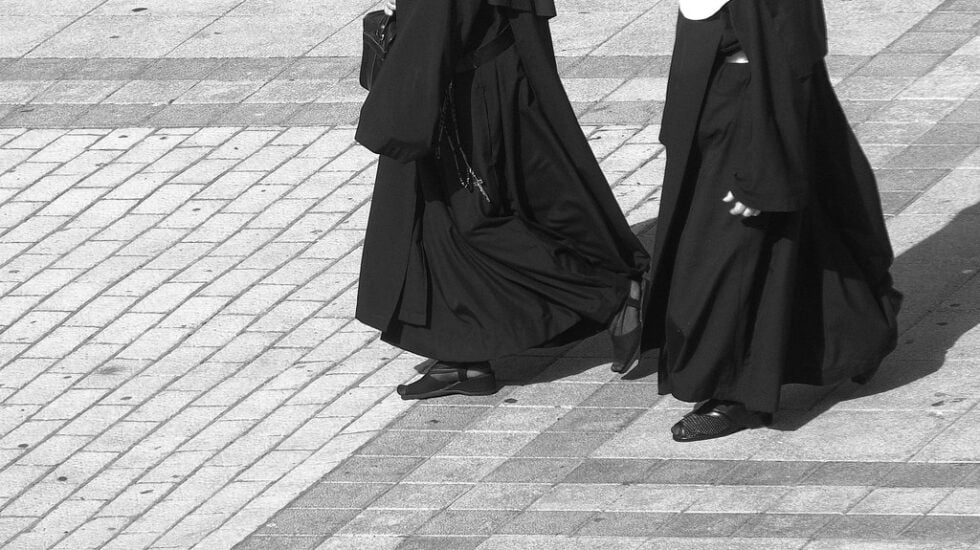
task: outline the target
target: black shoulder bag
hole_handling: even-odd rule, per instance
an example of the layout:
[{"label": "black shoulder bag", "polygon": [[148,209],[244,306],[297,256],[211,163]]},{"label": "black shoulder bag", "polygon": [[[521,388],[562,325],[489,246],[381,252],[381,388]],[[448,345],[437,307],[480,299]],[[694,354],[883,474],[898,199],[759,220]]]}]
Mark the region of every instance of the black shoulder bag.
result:
[{"label": "black shoulder bag", "polygon": [[363,52],[360,70],[360,85],[370,91],[384,60],[395,38],[396,30],[394,15],[390,16],[381,11],[373,11],[366,15],[363,22]]}]

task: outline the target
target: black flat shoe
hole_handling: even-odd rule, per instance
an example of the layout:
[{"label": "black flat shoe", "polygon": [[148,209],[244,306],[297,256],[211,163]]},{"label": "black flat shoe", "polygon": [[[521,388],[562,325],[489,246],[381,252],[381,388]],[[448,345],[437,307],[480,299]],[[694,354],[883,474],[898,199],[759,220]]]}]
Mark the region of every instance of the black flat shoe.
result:
[{"label": "black flat shoe", "polygon": [[[640,360],[643,330],[643,299],[645,292],[645,285],[640,281],[639,297],[628,296],[622,308],[610,324],[609,331],[613,349],[613,361],[611,365],[611,370],[618,373],[625,372],[634,366]],[[637,310],[637,325],[630,330],[624,332],[622,325],[627,312],[631,308]]]},{"label": "black flat shoe", "polygon": [[[462,395],[473,396],[490,395],[496,393],[498,389],[495,378],[488,362],[472,363],[453,363],[437,362],[419,379],[409,384],[397,386],[396,390],[403,400],[426,399],[451,395]],[[473,376],[469,375],[469,371],[480,371],[481,375]]]},{"label": "black flat shoe", "polygon": [[763,427],[771,423],[771,415],[749,411],[740,403],[712,400],[708,400],[696,406],[694,410],[686,415],[671,428],[673,439],[678,442],[693,442],[723,437],[746,429]]}]

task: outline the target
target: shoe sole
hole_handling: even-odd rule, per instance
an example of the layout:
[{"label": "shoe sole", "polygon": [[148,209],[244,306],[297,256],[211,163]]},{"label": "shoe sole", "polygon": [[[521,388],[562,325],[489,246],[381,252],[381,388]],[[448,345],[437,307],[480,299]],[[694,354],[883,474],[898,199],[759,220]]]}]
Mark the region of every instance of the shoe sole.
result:
[{"label": "shoe sole", "polygon": [[427,399],[452,395],[477,396],[481,396],[492,395],[498,392],[499,388],[495,387],[487,389],[477,389],[471,390],[464,388],[456,388],[450,387],[423,393],[413,394],[399,394],[403,400],[418,400]]}]

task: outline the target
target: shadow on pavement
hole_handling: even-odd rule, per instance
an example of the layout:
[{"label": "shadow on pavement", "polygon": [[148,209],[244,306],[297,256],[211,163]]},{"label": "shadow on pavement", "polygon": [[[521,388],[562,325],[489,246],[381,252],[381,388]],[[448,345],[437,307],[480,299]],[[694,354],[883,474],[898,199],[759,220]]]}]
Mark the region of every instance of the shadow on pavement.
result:
[{"label": "shadow on pavement", "polygon": [[[788,386],[784,396],[784,406],[792,399],[814,404],[808,408],[793,407],[799,414],[778,414],[772,429],[791,431],[798,429],[839,403],[850,399],[874,395],[894,390],[937,372],[944,366],[948,352],[964,334],[980,324],[980,305],[950,302],[950,295],[970,281],[980,269],[980,203],[962,211],[943,228],[897,257],[892,270],[897,286],[906,296],[906,304],[900,315],[900,333],[898,346],[871,381],[862,387],[849,381],[831,389],[808,386]],[[950,314],[930,325],[922,324],[923,318],[941,307]]]},{"label": "shadow on pavement", "polygon": [[[901,315],[902,332],[899,338],[899,346],[875,377],[863,387],[850,382],[828,387],[790,385],[785,388],[784,406],[772,428],[779,430],[797,430],[841,401],[887,392],[914,382],[942,369],[947,353],[964,334],[980,324],[980,307],[976,304],[941,303],[980,270],[980,203],[962,211],[943,228],[898,256],[892,268],[898,288],[906,294],[906,304]],[[596,350],[588,357],[575,357],[562,369],[548,369],[556,359],[576,350],[576,346],[539,350],[503,360],[497,368],[503,385],[519,386],[549,382],[576,375],[593,368],[606,368],[608,355],[602,352],[607,347],[605,334],[600,334],[576,345]],[[622,380],[642,380],[656,373],[656,361],[648,356],[643,364],[624,375]],[[942,305],[950,309],[951,321],[940,320],[933,331],[918,322]],[[647,247],[651,248],[656,220],[651,220],[633,227]],[[657,396],[651,395],[651,404]]]},{"label": "shadow on pavement", "polygon": [[[942,303],[980,271],[980,203],[962,211],[946,226],[897,257],[892,270],[898,288],[906,294],[906,305],[901,312],[899,345],[872,380],[863,386],[849,382],[827,387],[792,385],[784,387],[783,405],[772,426],[775,430],[796,431],[842,401],[887,392],[914,382],[942,369],[947,353],[964,334],[980,324],[980,304]],[[593,368],[608,368],[609,352],[606,333],[562,347],[536,349],[494,362],[494,368],[503,391],[494,400],[503,399],[508,391],[517,387],[551,382],[578,375]],[[656,373],[655,349],[642,364],[622,377],[624,381],[645,379]],[[647,247],[651,249],[656,219],[635,225],[633,229]],[[934,330],[921,324],[922,318],[942,306],[950,311],[950,320],[939,320]],[[422,373],[431,362],[425,361],[415,368]],[[561,368],[549,368],[560,359],[564,359]],[[658,400],[658,395],[650,395],[651,404]]]}]

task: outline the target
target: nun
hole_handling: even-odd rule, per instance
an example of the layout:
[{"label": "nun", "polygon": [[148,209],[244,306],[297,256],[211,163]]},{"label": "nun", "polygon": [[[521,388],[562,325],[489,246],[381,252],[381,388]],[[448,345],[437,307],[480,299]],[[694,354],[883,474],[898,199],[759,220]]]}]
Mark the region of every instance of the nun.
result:
[{"label": "nun", "polygon": [[396,14],[397,35],[362,109],[355,139],[380,156],[360,271],[356,318],[381,332],[382,340],[433,360],[425,375],[397,390],[405,400],[453,395],[487,395],[498,390],[490,361],[535,347],[563,344],[606,330],[613,336],[615,369],[637,360],[641,344],[641,282],[650,258],[628,224],[581,130],[559,78],[548,24],[556,9],[552,0],[401,0],[387,4]]},{"label": "nun", "polygon": [[644,349],[659,349],[657,364],[660,392],[694,404],[693,410],[672,426],[673,440],[684,442],[706,440],[769,424],[780,403],[781,386],[791,383],[826,385],[849,379],[867,381],[896,344],[896,317],[901,300],[888,271],[894,257],[886,231],[875,178],[832,89],[824,61],[828,46],[821,0],[681,0],[660,138],[668,154],[652,264],[652,288],[645,306]]}]

